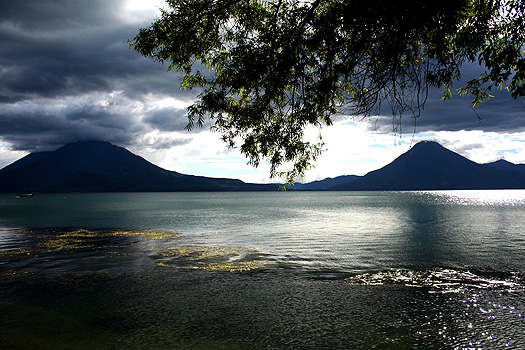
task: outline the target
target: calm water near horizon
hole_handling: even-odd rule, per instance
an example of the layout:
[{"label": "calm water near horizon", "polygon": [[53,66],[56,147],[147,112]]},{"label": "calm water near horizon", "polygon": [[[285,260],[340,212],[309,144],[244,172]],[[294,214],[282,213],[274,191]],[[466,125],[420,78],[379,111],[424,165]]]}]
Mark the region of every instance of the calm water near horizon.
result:
[{"label": "calm water near horizon", "polygon": [[5,349],[154,349],[479,349],[525,349],[525,190],[477,191],[365,192],[278,192],[42,194],[29,199],[0,194],[0,329],[0,348]]}]

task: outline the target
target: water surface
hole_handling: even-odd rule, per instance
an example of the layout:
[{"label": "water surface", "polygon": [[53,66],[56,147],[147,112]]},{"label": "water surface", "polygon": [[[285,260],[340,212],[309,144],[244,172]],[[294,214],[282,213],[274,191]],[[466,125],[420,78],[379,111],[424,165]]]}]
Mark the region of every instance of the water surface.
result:
[{"label": "water surface", "polygon": [[321,192],[50,194],[26,198],[0,195],[0,312],[5,315],[0,322],[0,347],[9,349],[36,348],[253,349],[398,349],[415,348],[438,349],[464,349],[525,348],[524,314],[525,191],[431,191],[423,192]]}]

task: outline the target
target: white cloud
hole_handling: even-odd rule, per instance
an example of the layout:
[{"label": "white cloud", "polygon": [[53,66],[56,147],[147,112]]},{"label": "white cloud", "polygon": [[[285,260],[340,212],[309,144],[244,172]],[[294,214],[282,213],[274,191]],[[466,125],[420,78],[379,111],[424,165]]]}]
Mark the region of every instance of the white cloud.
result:
[{"label": "white cloud", "polygon": [[502,133],[475,131],[457,131],[455,132],[436,132],[436,141],[440,142],[446,147],[478,163],[486,163],[501,159],[505,159],[514,163],[525,163],[525,132],[513,133]]},{"label": "white cloud", "polygon": [[[326,127],[321,131],[326,150],[321,156],[314,168],[307,172],[305,179],[307,182],[330,177],[335,177],[341,175],[364,175],[370,171],[377,169],[387,164],[401,154],[409,149],[409,145],[402,141],[399,136],[370,131],[368,122],[364,121],[358,123],[354,123],[347,120],[336,122],[331,127]],[[309,130],[309,137],[315,136],[318,130]]]},{"label": "white cloud", "polygon": [[3,141],[0,138],[0,169],[27,155],[29,153],[22,151],[15,151],[11,149],[11,145],[7,142]]},{"label": "white cloud", "polygon": [[120,13],[120,17],[123,22],[130,23],[147,23],[160,16],[159,8],[166,8],[166,2],[163,0],[126,0],[123,5],[122,12]]},{"label": "white cloud", "polygon": [[236,149],[228,149],[226,145],[220,139],[220,135],[209,131],[203,131],[197,134],[191,134],[191,139],[188,133],[176,133],[180,136],[185,137],[190,141],[184,144],[176,145],[163,152],[155,151],[157,159],[163,158],[157,164],[166,169],[176,171],[187,174],[214,177],[221,177],[236,178],[248,182],[270,182],[269,175],[269,167],[264,163],[258,168],[247,165],[248,160]]}]

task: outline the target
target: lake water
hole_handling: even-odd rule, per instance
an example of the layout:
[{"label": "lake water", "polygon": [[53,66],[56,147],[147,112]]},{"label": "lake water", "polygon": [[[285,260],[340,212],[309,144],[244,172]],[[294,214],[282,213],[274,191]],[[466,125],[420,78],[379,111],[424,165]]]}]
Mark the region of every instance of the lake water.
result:
[{"label": "lake water", "polygon": [[420,349],[525,349],[525,204],[525,191],[512,191],[186,193],[50,194],[26,198],[0,194],[0,349]]}]

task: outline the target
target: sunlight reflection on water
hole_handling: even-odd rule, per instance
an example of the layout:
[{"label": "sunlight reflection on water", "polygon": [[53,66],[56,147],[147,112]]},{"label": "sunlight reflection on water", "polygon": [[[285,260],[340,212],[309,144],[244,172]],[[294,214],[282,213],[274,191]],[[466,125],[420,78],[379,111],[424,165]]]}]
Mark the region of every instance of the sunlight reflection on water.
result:
[{"label": "sunlight reflection on water", "polygon": [[431,197],[435,197],[438,202],[445,203],[451,203],[459,205],[498,206],[521,206],[525,205],[525,191],[521,190],[460,190],[456,191],[419,191],[418,193]]}]

